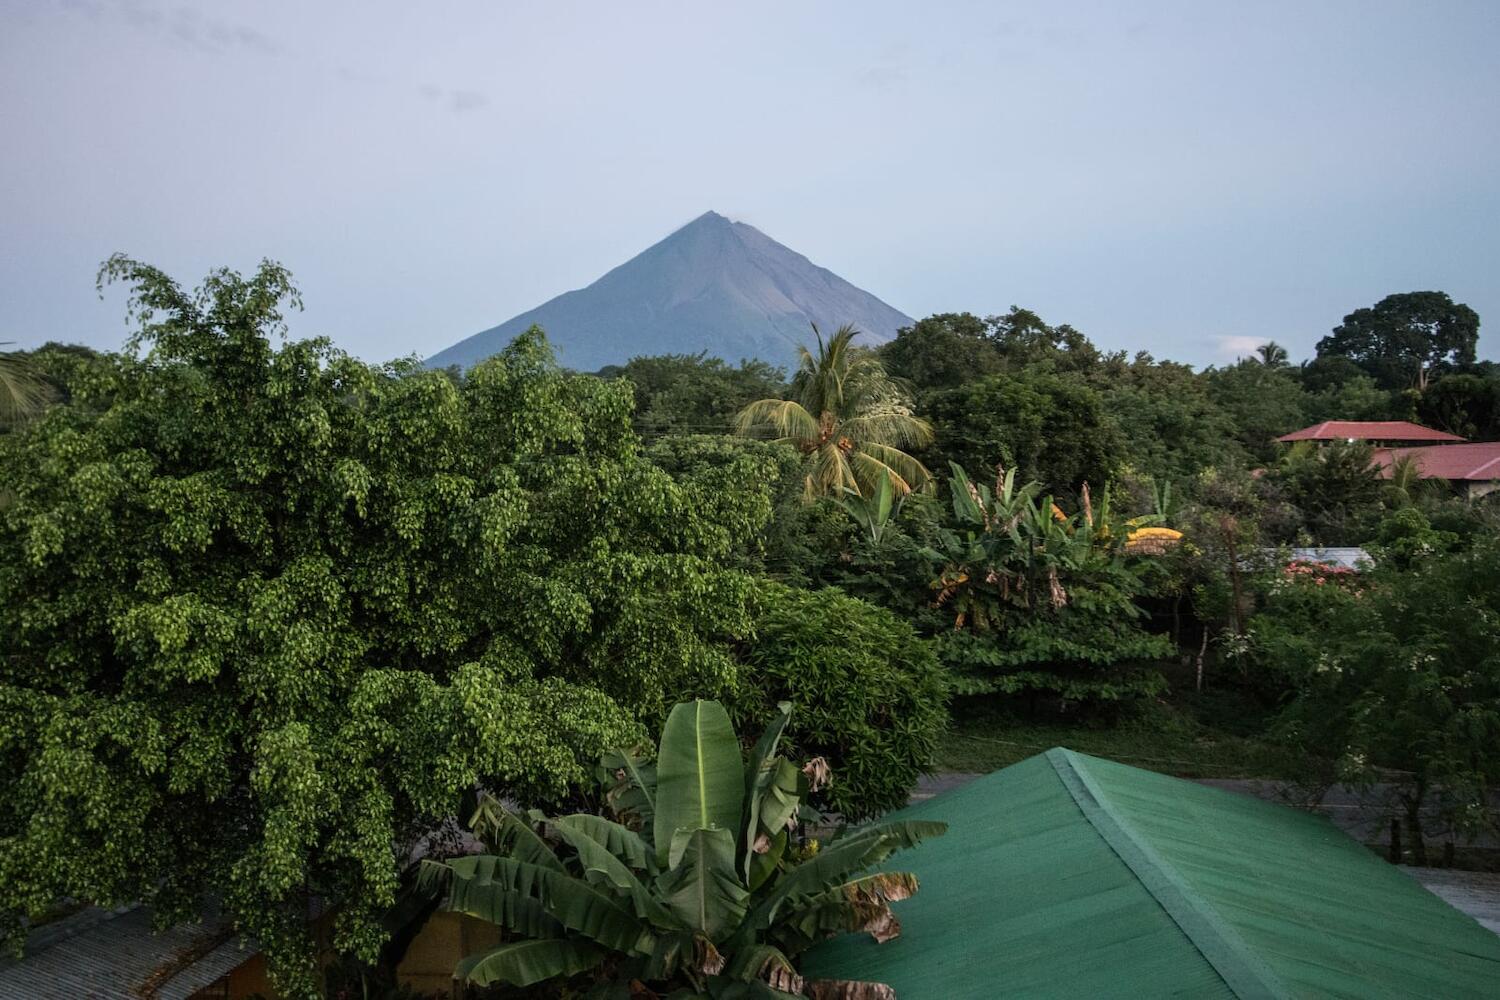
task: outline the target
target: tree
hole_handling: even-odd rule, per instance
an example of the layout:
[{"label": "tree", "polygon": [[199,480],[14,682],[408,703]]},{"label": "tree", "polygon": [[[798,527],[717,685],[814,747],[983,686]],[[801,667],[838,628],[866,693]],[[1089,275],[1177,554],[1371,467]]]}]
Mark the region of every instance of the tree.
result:
[{"label": "tree", "polygon": [[1158,361],[1143,352],[1127,364],[1123,358],[1109,358],[1090,376],[1089,383],[1098,395],[1107,419],[1119,428],[1121,463],[1160,482],[1187,482],[1207,467],[1236,458],[1241,454],[1231,416],[1211,396],[1207,381],[1182,364]]},{"label": "tree", "polygon": [[1421,395],[1417,405],[1418,417],[1429,426],[1476,440],[1500,440],[1500,376],[1485,376],[1470,374],[1448,374],[1434,381]]},{"label": "tree", "polygon": [[972,483],[962,468],[953,464],[949,484],[957,529],[940,531],[940,542],[928,553],[937,577],[931,584],[938,606],[946,609],[953,627],[938,637],[939,652],[953,673],[956,694],[1049,695],[1065,706],[1121,702],[1155,694],[1166,686],[1151,662],[1171,655],[1170,642],[1141,628],[1142,612],[1133,600],[1144,591],[1139,577],[1125,563],[1129,526],[1113,515],[1107,492],[1096,509],[1085,488],[1079,512],[1064,516],[1034,481],[1017,487],[1015,469],[998,473],[994,489]]},{"label": "tree", "polygon": [[1374,379],[1362,373],[1316,392],[1310,392],[1306,399],[1305,417],[1310,424],[1328,420],[1382,420],[1393,419],[1398,415],[1392,393],[1381,388]]},{"label": "tree", "polygon": [[1034,365],[1045,365],[1056,370],[1084,372],[1100,362],[1100,353],[1084,334],[1067,324],[1051,326],[1030,310],[1013,305],[1008,313],[988,319],[993,342],[1009,370]]},{"label": "tree", "polygon": [[992,336],[992,324],[970,313],[947,313],[930,316],[898,331],[896,338],[878,349],[882,360],[891,374],[907,380],[920,391],[952,388],[1000,370],[1003,362]]},{"label": "tree", "polygon": [[1442,555],[1443,544],[1406,547],[1394,565],[1360,577],[1353,587],[1290,581],[1281,587],[1255,621],[1255,654],[1265,668],[1286,679],[1294,694],[1280,722],[1281,733],[1304,753],[1336,760],[1340,779],[1350,783],[1397,782],[1408,845],[1417,865],[1427,864],[1424,812],[1430,802],[1460,835],[1495,830],[1497,819],[1491,792],[1500,776],[1500,551],[1493,536],[1471,551]]},{"label": "tree", "polygon": [[1236,428],[1236,439],[1249,454],[1262,462],[1270,460],[1277,453],[1274,438],[1305,426],[1308,398],[1295,374],[1289,369],[1268,367],[1255,360],[1244,359],[1231,366],[1207,371],[1205,377],[1212,400],[1229,414]]},{"label": "tree", "polygon": [[1445,292],[1421,291],[1388,295],[1372,307],[1361,308],[1345,316],[1343,322],[1317,344],[1317,356],[1346,356],[1361,366],[1387,389],[1425,388],[1432,370],[1474,363],[1480,320],[1478,314],[1466,305],[1454,303]]},{"label": "tree", "polygon": [[789,745],[802,755],[825,757],[834,768],[837,779],[819,795],[819,802],[847,818],[861,819],[904,806],[921,773],[929,767],[946,721],[947,680],[928,642],[919,637],[909,621],[888,610],[848,596],[833,588],[802,590],[765,580],[757,585],[754,602],[755,643],[746,645],[740,689],[725,701],[741,726],[775,715],[775,706],[784,700],[797,706],[785,734]]},{"label": "tree", "polygon": [[629,378],[635,390],[635,427],[644,437],[653,438],[669,434],[730,433],[735,415],[750,402],[783,392],[785,383],[782,371],[763,361],[741,361],[737,367],[702,353],[695,355],[670,355],[635,357],[623,366],[601,370],[600,376]]},{"label": "tree", "polygon": [[1285,348],[1274,341],[1269,341],[1256,349],[1256,355],[1261,364],[1269,368],[1283,368],[1289,365],[1289,355]]},{"label": "tree", "polygon": [[793,399],[762,399],[747,406],[737,417],[736,430],[743,435],[766,434],[797,448],[806,456],[805,492],[807,496],[842,496],[847,489],[861,494],[871,489],[880,476],[889,478],[899,493],[905,494],[929,478],[925,467],[901,449],[928,444],[933,436],[929,424],[913,414],[907,394],[886,372],[877,355],[852,345],[859,331],[846,324],[826,342],[814,326],[817,353],[799,347],[800,365],[792,383]]},{"label": "tree", "polygon": [[1107,414],[1099,393],[1077,377],[1036,368],[993,375],[959,388],[933,394],[925,400],[925,408],[932,418],[936,439],[934,458],[971,468],[992,468],[998,463],[1008,467],[1022,466],[1052,491],[1071,495],[1086,481],[1098,486],[1109,480],[1122,463],[1126,444],[1112,419]]},{"label": "tree", "polygon": [[724,568],[732,549],[769,514],[769,499],[753,475],[727,489],[723,480],[676,481],[644,459],[630,426],[631,386],[561,372],[535,329],[460,380],[410,364],[367,366],[317,341],[272,343],[298,293],[285,269],[267,261],[249,278],[221,269],[187,292],[158,270],[118,256],[101,276],[126,282],[140,326],[133,356],[80,359],[41,352],[32,361],[44,375],[66,374],[71,401],[0,437],[0,479],[11,493],[0,511],[0,913],[10,942],[26,917],[67,896],[111,905],[143,899],[170,923],[219,898],[267,952],[285,993],[311,993],[312,950],[304,919],[312,896],[338,903],[336,947],[371,960],[384,935],[380,922],[413,850],[477,784],[533,802],[573,792],[604,749],[632,741],[682,695],[726,691],[739,671],[730,642],[749,635],[749,576]]},{"label": "tree", "polygon": [[713,998],[806,996],[853,1000],[879,995],[875,984],[831,981],[808,984],[793,963],[802,951],[831,933],[861,931],[884,943],[901,932],[889,902],[907,898],[918,889],[915,876],[889,872],[860,875],[894,851],[945,832],[945,823],[908,821],[861,828],[830,841],[826,848],[798,846],[793,836],[804,816],[805,797],[829,779],[827,764],[816,757],[799,768],[776,753],[790,716],[785,706],[745,760],[728,715],[717,702],[696,701],[676,706],[665,724],[655,762],[628,752],[606,760],[604,773],[611,818],[585,813],[552,818],[511,813],[492,800],[484,802],[472,823],[492,853],[424,863],[429,882],[446,886],[446,908],[501,924],[510,940],[460,963],[455,976],[473,983],[524,986],[588,973],[595,996],[635,993]]},{"label": "tree", "polygon": [[50,397],[47,384],[39,378],[28,362],[17,354],[10,352],[0,352],[0,428],[4,428],[39,412]]},{"label": "tree", "polygon": [[1272,474],[1287,501],[1302,511],[1306,528],[1315,544],[1329,546],[1361,545],[1372,532],[1382,513],[1382,484],[1372,460],[1372,448],[1366,443],[1332,442],[1318,448],[1307,442],[1299,442],[1288,450]]}]

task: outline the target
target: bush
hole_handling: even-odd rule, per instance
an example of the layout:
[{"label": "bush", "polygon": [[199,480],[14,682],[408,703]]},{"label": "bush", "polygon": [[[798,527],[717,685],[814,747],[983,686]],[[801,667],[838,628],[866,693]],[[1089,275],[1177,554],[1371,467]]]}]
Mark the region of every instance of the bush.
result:
[{"label": "bush", "polygon": [[796,757],[824,756],[832,766],[835,781],[826,794],[825,804],[849,817],[864,817],[904,805],[913,783],[929,764],[946,721],[946,686],[932,650],[903,619],[833,588],[803,592],[773,582],[759,583],[753,597],[755,640],[744,649],[739,694],[731,709],[741,729],[755,729],[771,718],[779,701],[790,701],[796,706],[786,736]]}]

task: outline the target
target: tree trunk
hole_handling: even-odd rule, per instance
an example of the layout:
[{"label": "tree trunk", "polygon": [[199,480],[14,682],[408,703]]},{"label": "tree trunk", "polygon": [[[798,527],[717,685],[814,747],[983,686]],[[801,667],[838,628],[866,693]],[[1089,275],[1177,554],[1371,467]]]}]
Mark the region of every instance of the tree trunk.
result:
[{"label": "tree trunk", "polygon": [[1209,636],[1209,629],[1205,626],[1202,631],[1202,641],[1196,659],[1196,667],[1195,688],[1200,694],[1203,688],[1204,662]]},{"label": "tree trunk", "polygon": [[1393,864],[1400,864],[1402,860],[1401,823],[1399,817],[1392,816],[1390,823],[1390,841],[1388,851],[1388,860]]},{"label": "tree trunk", "polygon": [[1406,829],[1411,845],[1413,864],[1422,867],[1428,866],[1423,835],[1420,811],[1425,795],[1425,783],[1419,782],[1413,795],[1402,796],[1405,805],[1406,819]]}]

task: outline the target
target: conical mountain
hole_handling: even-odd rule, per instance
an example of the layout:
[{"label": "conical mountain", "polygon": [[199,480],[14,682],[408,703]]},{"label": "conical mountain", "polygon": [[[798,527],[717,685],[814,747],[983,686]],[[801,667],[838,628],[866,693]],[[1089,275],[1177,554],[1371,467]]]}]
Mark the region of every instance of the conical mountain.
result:
[{"label": "conical mountain", "polygon": [[796,345],[811,340],[811,322],[827,333],[848,322],[865,333],[860,342],[872,345],[888,341],[911,318],[750,226],[709,211],[581,290],[568,292],[433,355],[427,363],[433,367],[469,366],[498,352],[533,324],[543,327],[564,366],[589,372],[642,355],[707,352],[730,361],[758,358],[780,364],[794,361]]}]

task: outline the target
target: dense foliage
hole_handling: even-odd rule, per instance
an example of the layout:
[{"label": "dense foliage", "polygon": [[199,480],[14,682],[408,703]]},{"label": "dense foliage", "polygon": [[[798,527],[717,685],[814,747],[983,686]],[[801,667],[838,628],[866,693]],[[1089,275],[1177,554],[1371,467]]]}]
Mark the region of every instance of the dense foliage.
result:
[{"label": "dense foliage", "polygon": [[339,947],[369,955],[412,841],[439,826],[474,782],[535,796],[559,794],[586,777],[590,762],[686,692],[713,693],[732,685],[736,668],[727,640],[749,634],[748,578],[722,567],[735,531],[770,514],[765,491],[743,490],[736,467],[680,484],[641,457],[631,430],[629,385],[560,373],[535,334],[470,372],[462,383],[406,365],[370,368],[315,341],[273,346],[271,339],[295,291],[284,271],[269,263],[248,279],[223,270],[189,293],[152,268],[116,258],[103,276],[127,281],[142,322],[139,357],[58,358],[53,374],[68,381],[72,400],[0,440],[0,478],[8,489],[0,516],[0,882],[7,929],[61,897],[154,903],[164,920],[185,916],[207,896],[222,896],[283,971],[308,967],[303,921],[311,898],[339,899]]},{"label": "dense foliage", "polygon": [[1289,572],[1271,592],[1270,604],[1254,621],[1248,655],[1284,680],[1293,697],[1281,720],[1286,732],[1304,751],[1334,760],[1337,779],[1356,782],[1394,781],[1399,787],[1408,839],[1417,864],[1429,863],[1424,842],[1424,804],[1435,803],[1442,822],[1462,835],[1496,832],[1500,819],[1489,792],[1500,779],[1500,546],[1493,537],[1469,551],[1450,552],[1456,537],[1432,530],[1423,518],[1406,516],[1387,528],[1380,567],[1359,576],[1316,570]]},{"label": "dense foliage", "polygon": [[951,462],[968,469],[990,469],[998,465],[1023,468],[1049,490],[1072,498],[1086,482],[1098,487],[1114,478],[1124,453],[1124,441],[1117,425],[1107,417],[1102,396],[1082,380],[1048,371],[1026,370],[1016,373],[995,374],[928,397],[924,404],[938,443],[932,450],[940,468]]},{"label": "dense foliage", "polygon": [[797,755],[826,757],[836,778],[819,800],[846,817],[861,818],[904,805],[909,791],[933,752],[945,721],[946,684],[929,644],[920,639],[910,624],[890,611],[847,596],[835,589],[801,590],[766,581],[757,588],[754,600],[754,642],[747,644],[741,687],[731,709],[743,725],[769,716],[777,702],[787,701],[797,706],[784,736]]},{"label": "dense foliage", "polygon": [[1433,290],[1389,295],[1371,307],[1358,309],[1344,317],[1343,322],[1317,344],[1318,356],[1346,356],[1388,388],[1425,387],[1432,370],[1475,364],[1479,322],[1478,314],[1467,305],[1454,303],[1447,294]]},{"label": "dense foliage", "polygon": [[1140,628],[1141,611],[1133,601],[1145,589],[1125,557],[1130,526],[1113,515],[1107,495],[1096,511],[1085,488],[1081,510],[1070,517],[1062,512],[1034,481],[1017,487],[1015,469],[999,474],[993,488],[972,483],[961,468],[954,465],[949,483],[958,529],[939,532],[940,546],[932,551],[938,604],[952,617],[953,629],[939,638],[944,659],[953,671],[956,690],[969,694],[992,692],[1052,697],[1064,703],[1114,702],[1156,693],[1165,686],[1152,661],[1171,655],[1169,642]]},{"label": "dense foliage", "polygon": [[904,450],[931,442],[932,434],[929,424],[912,413],[905,389],[888,375],[878,357],[852,343],[859,331],[846,325],[825,341],[815,326],[816,350],[799,347],[800,365],[792,381],[790,399],[766,398],[747,405],[736,418],[735,428],[742,434],[761,435],[792,446],[805,455],[805,493],[807,497],[867,493],[882,478],[904,495],[928,480],[927,470]]},{"label": "dense foliage", "polygon": [[[1500,438],[1500,370],[1475,358],[1478,317],[1439,293],[1408,293],[1354,312],[1299,366],[1275,342],[1232,364],[1206,369],[1096,348],[1080,331],[1016,307],[1003,315],[937,314],[872,351],[848,329],[814,345],[789,383],[767,364],[684,356],[636,359],[594,377],[559,370],[538,330],[467,372],[360,363],[320,341],[277,340],[297,290],[274,263],[247,277],[220,270],[189,292],[150,267],[116,257],[101,277],[126,283],[141,328],[124,356],[59,345],[0,359],[0,612],[0,930],[14,944],[28,917],[63,900],[152,903],[165,923],[221,900],[265,949],[290,993],[312,990],[309,908],[332,902],[344,958],[372,958],[403,874],[426,841],[454,839],[460,800],[485,791],[528,807],[591,802],[592,761],[636,742],[684,698],[716,698],[745,732],[774,719],[790,753],[831,761],[835,781],[811,795],[819,806],[856,818],[900,805],[943,737],[948,700],[987,719],[1047,717],[1102,728],[1149,705],[1179,716],[1230,692],[1239,731],[1295,746],[1310,771],[1402,787],[1410,841],[1420,846],[1424,799],[1457,830],[1486,829],[1499,715],[1494,664],[1500,495],[1471,500],[1403,458],[1377,473],[1367,446],[1283,447],[1275,437],[1323,419],[1413,419],[1479,440]],[[627,881],[601,882],[565,820],[507,819],[491,807],[479,817],[498,859],[513,856],[526,828],[574,883],[639,902]],[[649,894],[683,876],[682,856],[642,829],[650,857],[618,859]],[[605,970],[655,958],[568,934],[553,955]],[[654,921],[642,901],[631,916],[686,963],[709,955],[687,927]],[[1375,566],[1340,572],[1289,547],[1364,546]],[[721,848],[699,835],[702,859]]]},{"label": "dense foliage", "polygon": [[463,961],[456,976],[474,983],[524,986],[574,977],[592,980],[585,995],[602,999],[649,995],[720,1000],[811,996],[857,1000],[874,994],[872,984],[830,981],[809,984],[797,971],[794,961],[807,947],[836,933],[862,931],[885,943],[901,933],[889,902],[908,898],[918,887],[910,873],[861,874],[893,852],[944,832],[946,824],[908,821],[864,827],[831,839],[825,847],[800,835],[808,795],[829,779],[827,762],[815,757],[799,768],[777,752],[791,713],[784,704],[745,760],[729,716],[717,702],[694,701],[672,709],[654,757],[626,753],[605,761],[607,817],[585,812],[550,819],[537,812],[518,816],[492,800],[482,804],[473,824],[491,853],[425,863],[430,881],[446,886],[446,907],[502,925],[512,939]]}]

